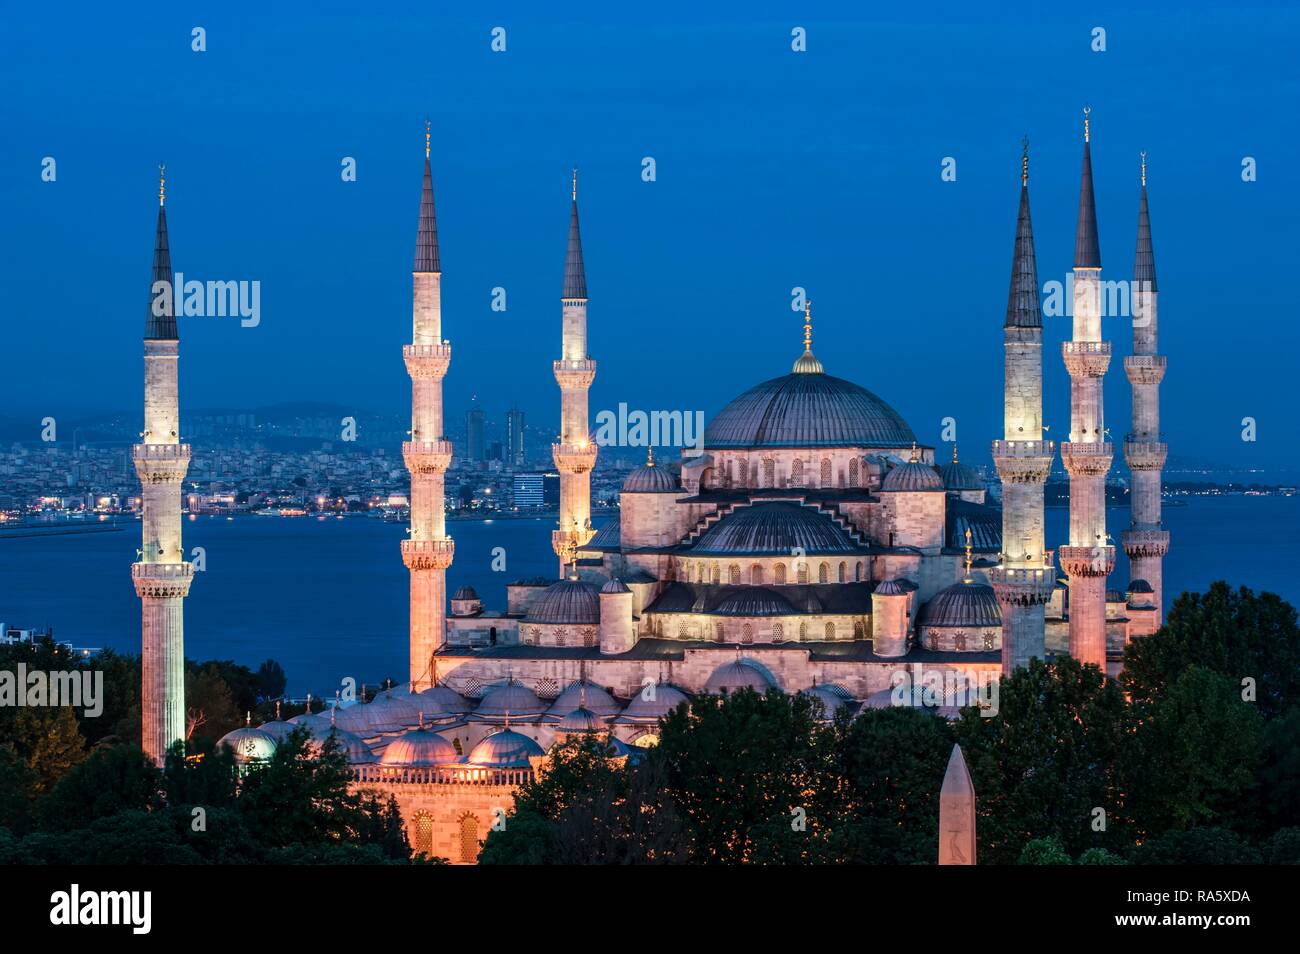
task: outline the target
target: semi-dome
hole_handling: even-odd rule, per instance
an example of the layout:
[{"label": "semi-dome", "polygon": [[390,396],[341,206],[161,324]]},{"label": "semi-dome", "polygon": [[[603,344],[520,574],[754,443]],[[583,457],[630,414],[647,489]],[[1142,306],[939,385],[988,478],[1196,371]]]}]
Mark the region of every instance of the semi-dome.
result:
[{"label": "semi-dome", "polygon": [[709,450],[726,449],[816,447],[909,447],[916,437],[899,414],[879,397],[852,382],[822,373],[819,361],[815,368],[809,368],[763,382],[731,401],[706,427],[704,443]]},{"label": "semi-dome", "polygon": [[991,586],[967,581],[963,581],[943,589],[921,608],[917,625],[933,627],[996,627],[1001,625],[1001,612],[995,592]]},{"label": "semi-dome", "polygon": [[567,687],[556,698],[550,707],[549,714],[553,716],[563,716],[578,708],[586,708],[602,716],[611,716],[620,712],[623,708],[604,688],[589,682],[574,682]]},{"label": "semi-dome", "polygon": [[738,659],[718,667],[707,680],[704,688],[705,692],[715,694],[723,691],[734,692],[744,688],[749,688],[761,694],[766,692],[772,685],[765,674],[755,666],[747,661]]},{"label": "semi-dome", "polygon": [[777,616],[793,615],[796,611],[787,599],[775,590],[760,586],[743,586],[737,588],[719,602],[712,612],[717,615],[748,617]]},{"label": "semi-dome", "polygon": [[392,740],[388,745],[380,759],[381,765],[392,768],[430,767],[458,761],[459,757],[452,743],[436,733],[424,728],[417,728],[406,732]]},{"label": "semi-dome", "polygon": [[512,679],[503,684],[492,688],[484,695],[475,711],[475,716],[486,717],[527,717],[540,715],[545,711],[546,707],[533,690]]},{"label": "semi-dome", "polygon": [[625,493],[676,493],[681,492],[676,480],[668,467],[656,466],[652,461],[637,467],[625,478],[621,490]]},{"label": "semi-dome", "polygon": [[981,475],[973,467],[959,462],[955,446],[952,461],[937,469],[945,489],[952,492],[985,490],[985,486]]},{"label": "semi-dome", "polygon": [[622,714],[616,721],[643,721],[656,720],[668,714],[689,701],[687,696],[680,689],[665,683],[659,683],[641,690],[634,695]]},{"label": "semi-dome", "polygon": [[839,686],[827,684],[818,684],[801,693],[820,702],[823,710],[822,717],[825,721],[832,721],[840,709],[852,705],[852,699],[848,692]]},{"label": "semi-dome", "polygon": [[932,467],[915,460],[898,465],[887,472],[882,481],[881,487],[882,491],[899,492],[912,492],[941,491],[945,489],[944,481]]},{"label": "semi-dome", "polygon": [[807,555],[856,552],[866,546],[854,538],[848,529],[820,510],[793,502],[779,501],[758,503],[739,507],[726,514],[701,535],[690,549],[691,555],[787,555],[799,550]]},{"label": "semi-dome", "polygon": [[593,583],[575,580],[563,580],[549,586],[533,603],[526,616],[526,622],[548,624],[597,624],[599,620],[599,588]]},{"label": "semi-dome", "polygon": [[466,761],[473,766],[496,768],[510,768],[529,767],[529,757],[544,755],[544,751],[537,742],[528,737],[509,729],[504,729],[485,738],[473,747]]},{"label": "semi-dome", "polygon": [[275,738],[263,730],[246,725],[229,732],[218,741],[218,747],[229,746],[234,752],[235,760],[240,763],[269,760],[274,754],[278,745]]}]

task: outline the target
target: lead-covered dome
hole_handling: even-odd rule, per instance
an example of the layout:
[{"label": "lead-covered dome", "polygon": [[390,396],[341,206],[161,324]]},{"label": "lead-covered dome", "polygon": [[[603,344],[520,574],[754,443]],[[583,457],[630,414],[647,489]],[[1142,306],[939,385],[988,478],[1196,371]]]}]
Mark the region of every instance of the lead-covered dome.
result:
[{"label": "lead-covered dome", "polygon": [[943,480],[933,468],[917,461],[912,461],[895,466],[884,476],[881,486],[882,491],[905,492],[941,491],[945,489]]},{"label": "lead-covered dome", "polygon": [[485,738],[472,749],[466,761],[471,765],[494,768],[514,768],[529,767],[529,757],[544,755],[544,751],[538,743],[528,737],[509,729],[504,729]]},{"label": "lead-covered dome", "polygon": [[835,553],[850,553],[865,548],[866,544],[857,540],[846,527],[822,511],[796,503],[783,501],[760,503],[740,507],[726,514],[700,536],[690,549],[691,555],[789,555],[798,551],[808,555]]},{"label": "lead-covered dome", "polygon": [[436,733],[424,728],[416,728],[405,733],[391,741],[379,761],[383,766],[392,768],[429,767],[459,761],[459,757],[452,743]]},{"label": "lead-covered dome", "polygon": [[744,688],[749,688],[760,694],[765,693],[772,685],[765,674],[755,666],[747,661],[738,659],[718,667],[709,677],[704,688],[705,692],[715,694],[723,691],[734,692]]},{"label": "lead-covered dome", "polygon": [[668,468],[650,463],[636,467],[625,479],[621,488],[622,492],[645,493],[676,493],[680,491],[677,482]]},{"label": "lead-covered dome", "polygon": [[512,679],[503,684],[490,689],[482,698],[474,714],[479,717],[525,717],[541,715],[545,711],[546,707],[533,690]]},{"label": "lead-covered dome", "polygon": [[614,720],[619,723],[646,720],[656,720],[668,714],[689,701],[687,696],[679,689],[666,683],[656,683],[642,689],[634,695],[622,714]]},{"label": "lead-covered dome", "polygon": [[821,372],[819,362],[815,369],[802,370],[761,383],[730,402],[706,427],[703,445],[710,450],[719,449],[815,447],[909,447],[916,437],[901,416],[883,400],[856,384]]},{"label": "lead-covered dome", "polygon": [[995,592],[991,586],[967,581],[963,581],[948,587],[941,591],[920,609],[918,625],[933,627],[996,627],[1001,625],[1001,612]]},{"label": "lead-covered dome", "polygon": [[550,706],[549,715],[561,717],[579,708],[588,709],[601,716],[611,716],[620,712],[622,707],[605,688],[589,682],[574,682],[564,689]]},{"label": "lead-covered dome", "polygon": [[575,580],[561,580],[547,588],[536,600],[528,611],[526,621],[531,623],[554,624],[597,624],[599,620],[599,588],[591,583]]},{"label": "lead-covered dome", "polygon": [[228,746],[233,749],[235,760],[239,763],[267,761],[273,756],[277,748],[277,743],[274,737],[263,730],[246,725],[229,732],[218,741],[217,747]]},{"label": "lead-covered dome", "polygon": [[786,598],[774,590],[760,586],[741,586],[723,598],[712,611],[716,615],[745,617],[786,616],[795,614],[795,609]]}]

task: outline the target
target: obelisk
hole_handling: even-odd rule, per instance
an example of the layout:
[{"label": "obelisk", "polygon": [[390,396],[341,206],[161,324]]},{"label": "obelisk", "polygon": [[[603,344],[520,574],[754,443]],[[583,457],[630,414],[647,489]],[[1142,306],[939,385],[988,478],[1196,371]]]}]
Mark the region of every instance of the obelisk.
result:
[{"label": "obelisk", "polygon": [[938,861],[939,865],[974,865],[976,861],[975,793],[967,766],[959,745],[954,745],[941,788],[940,799],[939,850]]}]

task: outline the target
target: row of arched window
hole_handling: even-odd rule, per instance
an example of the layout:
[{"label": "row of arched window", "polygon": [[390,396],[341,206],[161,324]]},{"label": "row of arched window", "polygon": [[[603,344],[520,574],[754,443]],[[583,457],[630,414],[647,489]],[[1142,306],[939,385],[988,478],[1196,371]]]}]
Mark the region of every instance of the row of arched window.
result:
[{"label": "row of arched window", "polygon": [[[773,488],[778,486],[775,458],[764,458],[761,463],[761,470],[758,463],[751,464],[747,478],[744,461],[739,461],[739,469],[735,459],[728,459],[723,466],[723,482],[725,486],[756,486],[762,488]],[[848,463],[846,475],[842,472],[837,486],[855,488],[862,484],[863,467],[858,457],[853,457]],[[804,459],[796,458],[792,463],[788,480],[782,480],[780,486],[801,487],[811,486],[806,474]],[[818,488],[830,488],[836,486],[832,458],[820,458]],[[740,473],[737,481],[737,468]]]},{"label": "row of arched window", "polygon": [[[728,624],[718,621],[702,624],[682,618],[678,620],[676,634],[678,639],[687,640],[709,638],[717,642],[737,641],[742,644],[752,644],[755,640],[756,632],[754,623]],[[802,620],[798,625],[798,640],[803,641],[820,638],[830,641],[847,637],[851,631],[853,638],[865,638],[865,626],[861,620],[854,620],[851,625],[829,621],[819,626]],[[786,640],[785,623],[775,620],[770,627],[770,642],[779,643]],[[659,635],[663,636],[662,625],[656,628]]]},{"label": "row of arched window", "polygon": [[[709,565],[702,562],[695,564],[685,563],[683,582],[722,584],[723,580],[723,570],[720,564]],[[767,582],[763,565],[754,562],[746,573],[739,564],[730,564],[726,569],[726,582],[732,585],[740,585],[746,582],[752,585],[762,585]],[[799,563],[794,568],[795,580],[789,580],[789,572],[785,563],[779,562],[773,566],[772,583],[782,585],[789,583],[807,584],[811,581],[808,563]],[[817,583],[850,582],[848,562],[840,561],[834,567],[830,562],[822,561],[817,566]],[[852,568],[852,582],[862,581],[865,568],[863,561],[857,561]]]}]

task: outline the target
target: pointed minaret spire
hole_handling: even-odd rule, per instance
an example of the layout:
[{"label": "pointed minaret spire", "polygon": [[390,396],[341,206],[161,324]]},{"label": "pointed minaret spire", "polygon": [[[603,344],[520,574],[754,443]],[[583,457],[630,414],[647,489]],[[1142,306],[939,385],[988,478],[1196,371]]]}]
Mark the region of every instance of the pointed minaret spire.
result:
[{"label": "pointed minaret spire", "polygon": [[571,214],[562,297],[566,300],[584,300],[588,298],[583,259],[576,192],[577,170],[573,168]]},{"label": "pointed minaret spire", "polygon": [[1092,108],[1084,107],[1084,146],[1078,217],[1076,236],[1075,268],[1101,268],[1101,263],[1097,226],[1090,149],[1089,115]]},{"label": "pointed minaret spire", "polygon": [[414,266],[414,272],[441,272],[430,161],[431,143],[431,123],[426,119],[425,148],[425,159],[417,236],[417,245]]},{"label": "pointed minaret spire", "polygon": [[1134,272],[1134,280],[1141,287],[1153,292],[1157,291],[1156,274],[1149,217],[1146,178],[1146,151],[1141,152],[1141,189],[1136,254]]},{"label": "pointed minaret spire", "polygon": [[[159,164],[159,205],[149,300],[144,339],[163,340],[178,340],[178,335],[174,312],[173,275],[170,258],[168,231],[165,210],[165,164]],[[160,282],[165,283],[165,290],[159,286]]]},{"label": "pointed minaret spire", "polygon": [[[1022,168],[1022,187],[1020,196],[1009,294],[1004,328],[1042,328],[1042,323],[1028,187],[1028,139],[1023,140]],[[1040,435],[1032,435],[1032,439],[1037,439]]]}]

